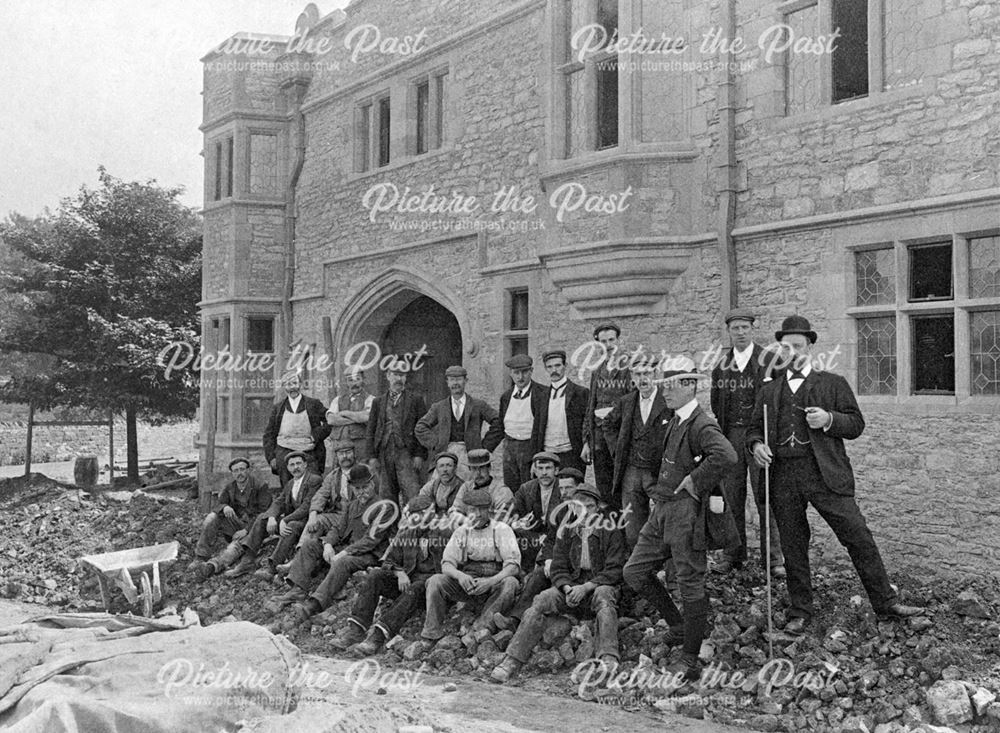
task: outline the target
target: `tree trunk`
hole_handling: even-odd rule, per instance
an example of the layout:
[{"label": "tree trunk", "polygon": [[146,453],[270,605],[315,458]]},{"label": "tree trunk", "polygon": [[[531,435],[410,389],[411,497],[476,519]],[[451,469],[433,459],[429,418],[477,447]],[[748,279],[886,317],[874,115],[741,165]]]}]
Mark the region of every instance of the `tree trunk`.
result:
[{"label": "tree trunk", "polygon": [[130,404],[125,408],[126,428],[127,475],[129,482],[138,482],[139,478],[139,465],[137,431],[137,423],[136,410],[134,404]]}]

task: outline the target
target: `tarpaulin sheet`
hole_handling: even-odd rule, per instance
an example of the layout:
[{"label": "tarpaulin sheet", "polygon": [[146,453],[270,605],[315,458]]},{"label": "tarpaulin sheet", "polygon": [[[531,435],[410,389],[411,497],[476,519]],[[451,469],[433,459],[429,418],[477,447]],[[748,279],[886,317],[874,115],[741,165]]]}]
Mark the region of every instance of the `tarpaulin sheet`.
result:
[{"label": "tarpaulin sheet", "polygon": [[177,731],[238,731],[242,721],[286,713],[295,707],[296,697],[287,682],[299,659],[299,651],[283,637],[276,637],[262,627],[245,621],[197,627],[197,618],[147,619],[95,614],[74,614],[48,617],[0,631],[0,669],[18,673],[6,686],[0,674],[0,728],[15,733],[165,733]]}]

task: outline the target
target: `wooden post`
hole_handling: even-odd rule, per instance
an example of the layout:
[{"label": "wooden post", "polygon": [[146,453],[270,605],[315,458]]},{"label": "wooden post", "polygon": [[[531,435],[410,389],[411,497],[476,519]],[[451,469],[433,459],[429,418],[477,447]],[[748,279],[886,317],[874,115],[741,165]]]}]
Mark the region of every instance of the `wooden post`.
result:
[{"label": "wooden post", "polygon": [[113,410],[109,410],[108,424],[109,432],[109,453],[110,457],[109,464],[109,488],[113,489],[114,469],[114,433],[113,426],[114,414]]},{"label": "wooden post", "polygon": [[[205,460],[199,464],[199,485],[198,502],[200,511],[207,511],[211,505],[212,478],[214,474],[215,456],[215,446],[217,422],[217,372],[213,370],[209,375],[209,385],[207,405],[205,405],[204,420],[206,432],[205,455]],[[213,319],[211,328],[210,345],[217,353],[219,340],[217,319]]]},{"label": "wooden post", "polygon": [[30,476],[32,457],[33,424],[34,422],[34,406],[33,402],[29,402],[29,408],[27,428],[25,462],[25,471],[24,475],[27,479]]}]

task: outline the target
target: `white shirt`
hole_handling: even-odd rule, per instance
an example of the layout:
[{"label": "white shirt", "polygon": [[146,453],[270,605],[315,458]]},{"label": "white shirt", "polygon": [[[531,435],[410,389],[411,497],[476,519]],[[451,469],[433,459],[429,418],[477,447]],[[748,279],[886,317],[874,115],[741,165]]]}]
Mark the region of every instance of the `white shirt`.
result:
[{"label": "white shirt", "polygon": [[289,407],[291,412],[296,412],[302,397],[301,393],[296,397],[294,398],[290,396],[287,396]]},{"label": "white shirt", "polygon": [[465,408],[466,400],[466,396],[464,393],[461,398],[458,400],[451,398],[452,413],[456,420],[460,421]]},{"label": "white shirt", "polygon": [[341,477],[340,496],[344,502],[350,501],[349,476],[349,471],[341,471]]},{"label": "white shirt", "polygon": [[544,447],[546,451],[561,453],[571,450],[571,444],[568,431],[565,406],[567,378],[565,377],[558,382],[551,385],[548,409],[548,416],[544,441]]},{"label": "white shirt", "polygon": [[737,351],[734,346],[733,354],[734,360],[740,372],[744,371],[748,362],[749,362],[752,356],[753,348],[754,344],[752,343],[742,351]]},{"label": "white shirt", "polygon": [[793,378],[791,369],[786,371],[786,376],[789,388],[794,395],[804,382],[804,377],[806,377],[810,374],[812,369],[811,364],[807,363],[804,368],[800,370],[803,377],[796,376]]},{"label": "white shirt", "polygon": [[[339,405],[339,398],[335,398],[332,402],[327,414],[339,414],[340,410]],[[370,394],[366,396],[363,409],[371,411],[370,410],[375,396]]]},{"label": "white shirt", "polygon": [[652,409],[653,403],[657,394],[657,388],[654,388],[648,399],[642,397],[640,392],[640,412],[643,423],[647,422]]},{"label": "white shirt", "polygon": [[689,418],[698,405],[697,398],[693,398],[683,406],[675,410],[675,415],[678,419],[678,425]]},{"label": "white shirt", "polygon": [[293,480],[292,492],[291,493],[293,502],[297,502],[303,481],[305,477],[305,473],[299,478]]},{"label": "white shirt", "polygon": [[522,399],[515,398],[519,389],[515,386],[504,417],[504,426],[506,435],[510,438],[517,440],[529,440],[531,437],[534,421],[531,405],[530,392],[530,387],[525,387],[526,393]]}]

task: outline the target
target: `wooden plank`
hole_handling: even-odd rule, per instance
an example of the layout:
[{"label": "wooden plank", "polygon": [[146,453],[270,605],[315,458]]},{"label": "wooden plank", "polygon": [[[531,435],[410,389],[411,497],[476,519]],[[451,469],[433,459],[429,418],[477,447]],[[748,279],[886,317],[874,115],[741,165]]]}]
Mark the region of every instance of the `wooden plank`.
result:
[{"label": "wooden plank", "polygon": [[34,415],[34,406],[33,402],[29,402],[29,411],[27,427],[25,463],[25,478],[30,477],[30,473],[32,456],[32,446]]}]

